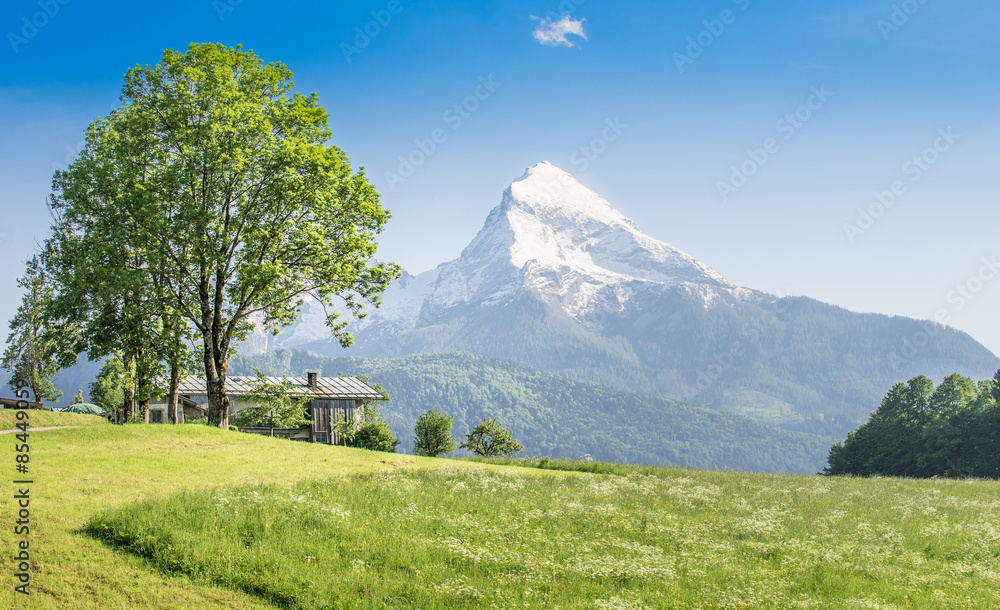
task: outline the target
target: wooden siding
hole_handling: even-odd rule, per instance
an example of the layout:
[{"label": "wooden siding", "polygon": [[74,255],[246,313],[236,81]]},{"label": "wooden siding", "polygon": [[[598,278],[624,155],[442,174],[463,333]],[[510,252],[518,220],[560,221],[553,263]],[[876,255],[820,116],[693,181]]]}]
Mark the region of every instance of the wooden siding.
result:
[{"label": "wooden siding", "polygon": [[348,421],[354,421],[357,427],[363,420],[363,416],[360,401],[349,400],[313,399],[310,404],[312,423],[310,429],[310,442],[330,444],[338,444],[342,442],[341,436],[334,431],[334,425],[339,417]]}]

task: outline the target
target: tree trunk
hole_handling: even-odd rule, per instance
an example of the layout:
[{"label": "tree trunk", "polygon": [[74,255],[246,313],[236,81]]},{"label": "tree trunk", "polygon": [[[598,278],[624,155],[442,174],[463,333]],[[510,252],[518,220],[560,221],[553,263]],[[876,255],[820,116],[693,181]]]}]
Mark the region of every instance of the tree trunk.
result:
[{"label": "tree trunk", "polygon": [[149,405],[152,391],[149,367],[149,356],[144,348],[137,351],[136,364],[136,399],[138,407],[138,415],[142,422],[148,424],[150,423]]},{"label": "tree trunk", "polygon": [[206,373],[206,380],[208,403],[208,418],[210,423],[228,431],[229,405],[230,401],[225,389],[225,376],[226,364],[224,358],[219,356],[219,350],[214,349],[215,344],[206,340],[204,352],[204,361]]},{"label": "tree trunk", "polygon": [[123,405],[123,422],[126,423],[133,421],[135,418],[135,402],[133,389],[129,383],[126,383],[123,387],[124,404]]},{"label": "tree trunk", "polygon": [[170,382],[167,405],[168,419],[171,423],[175,424],[179,423],[178,416],[179,383],[180,379],[180,367],[174,362],[170,367]]},{"label": "tree trunk", "polygon": [[134,356],[129,355],[125,360],[125,382],[123,385],[123,415],[124,423],[128,423],[134,421],[136,417],[135,382],[135,361]]},{"label": "tree trunk", "polygon": [[214,375],[214,379],[207,379],[208,411],[209,422],[223,429],[228,429],[229,406],[230,400],[225,391],[225,380],[223,376]]}]

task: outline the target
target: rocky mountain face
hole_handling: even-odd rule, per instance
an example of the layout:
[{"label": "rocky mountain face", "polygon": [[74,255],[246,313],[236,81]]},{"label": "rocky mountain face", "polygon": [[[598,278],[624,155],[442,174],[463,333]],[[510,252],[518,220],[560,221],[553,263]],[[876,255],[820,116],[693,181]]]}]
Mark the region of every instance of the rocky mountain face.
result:
[{"label": "rocky mountain face", "polygon": [[[353,325],[357,342],[346,355],[379,357],[460,351],[527,364],[541,370],[748,415],[793,429],[838,436],[862,423],[891,385],[920,373],[939,378],[956,371],[983,379],[992,375],[1000,361],[968,335],[930,322],[853,312],[805,298],[780,298],[737,286],[705,264],[666,243],[642,233],[634,223],[563,170],[542,161],[509,186],[479,232],[458,258],[415,276],[406,274],[385,293],[383,307]],[[245,354],[294,347],[329,355],[345,355],[324,325],[325,313],[313,302],[306,301],[301,320],[275,337],[259,331],[241,349]]]}]

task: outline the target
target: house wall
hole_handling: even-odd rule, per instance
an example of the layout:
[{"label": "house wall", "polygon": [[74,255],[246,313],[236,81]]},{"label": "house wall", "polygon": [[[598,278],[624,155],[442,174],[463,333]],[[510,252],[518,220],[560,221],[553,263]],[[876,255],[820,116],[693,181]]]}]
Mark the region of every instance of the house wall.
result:
[{"label": "house wall", "polygon": [[[148,408],[149,410],[149,421],[152,423],[155,419],[153,415],[154,412],[158,412],[162,415],[159,423],[167,423],[169,422],[167,406],[166,402],[153,402],[151,401]],[[180,406],[179,404],[178,409],[179,420],[183,422]]]},{"label": "house wall", "polygon": [[[313,422],[302,430],[308,430],[308,441],[330,444],[340,444],[341,438],[332,429],[338,415],[352,417],[357,430],[365,421],[363,401],[359,400],[350,400],[312,399],[308,406]],[[229,418],[233,418],[237,412],[255,403],[239,397],[230,396]],[[168,423],[165,399],[161,402],[150,402],[150,412],[157,410],[162,411],[162,422]],[[195,409],[185,407],[183,416],[190,421],[204,416]],[[190,399],[202,406],[208,402],[205,396],[191,396]]]},{"label": "house wall", "polygon": [[335,433],[334,426],[338,419],[345,417],[352,419],[356,430],[360,427],[364,420],[363,403],[359,400],[344,400],[314,399],[309,403],[312,416],[312,422],[310,436],[312,442],[331,444],[339,444],[342,440],[339,435]]}]

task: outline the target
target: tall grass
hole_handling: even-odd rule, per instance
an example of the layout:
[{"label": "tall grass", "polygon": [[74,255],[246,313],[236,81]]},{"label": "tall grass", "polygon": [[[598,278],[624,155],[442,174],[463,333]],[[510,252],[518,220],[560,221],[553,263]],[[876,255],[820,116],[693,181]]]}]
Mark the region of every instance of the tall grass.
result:
[{"label": "tall grass", "polygon": [[405,464],[381,464],[371,474],[341,476],[283,486],[263,485],[184,493],[166,499],[130,505],[95,517],[86,526],[87,533],[148,559],[159,570],[237,589],[290,608],[444,608],[457,607],[666,608],[670,607],[789,608],[996,607],[1000,600],[1000,486],[978,481],[925,482],[882,479],[838,479],[666,470],[605,476],[486,467],[468,462],[444,462],[440,469],[416,469]]}]

